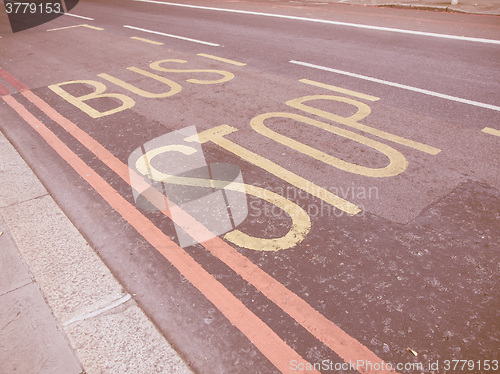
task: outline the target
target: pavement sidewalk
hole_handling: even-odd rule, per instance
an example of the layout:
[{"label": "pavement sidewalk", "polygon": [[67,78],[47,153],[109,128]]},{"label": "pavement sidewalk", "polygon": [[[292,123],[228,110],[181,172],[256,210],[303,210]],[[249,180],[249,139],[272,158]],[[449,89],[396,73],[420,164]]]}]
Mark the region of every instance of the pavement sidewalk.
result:
[{"label": "pavement sidewalk", "polygon": [[394,1],[388,0],[305,0],[308,1],[318,3],[326,3],[324,2],[335,3],[350,4],[368,6],[380,6],[406,8],[411,8],[423,10],[432,10],[439,11],[458,12],[478,14],[500,15],[500,0],[457,0],[457,4],[453,4],[451,0],[446,1],[440,0],[398,0]]},{"label": "pavement sidewalk", "polygon": [[172,348],[165,338],[134,301],[133,295],[128,294],[58,206],[32,171],[0,131],[0,351],[0,374],[29,374],[158,373],[191,374],[189,367]]}]

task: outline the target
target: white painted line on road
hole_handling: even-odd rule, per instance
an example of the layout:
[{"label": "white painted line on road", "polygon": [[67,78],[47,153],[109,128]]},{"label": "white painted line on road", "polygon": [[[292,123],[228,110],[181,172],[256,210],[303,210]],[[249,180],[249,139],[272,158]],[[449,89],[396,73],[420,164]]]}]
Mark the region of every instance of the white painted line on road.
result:
[{"label": "white painted line on road", "polygon": [[206,45],[215,46],[220,46],[219,44],[208,42],[190,38],[174,35],[146,29],[131,26],[125,25],[123,27],[131,29],[145,32],[160,35],[179,39],[193,42]]},{"label": "white painted line on road", "polygon": [[313,68],[321,70],[335,73],[353,77],[386,85],[420,93],[453,101],[493,110],[500,111],[500,107],[493,105],[470,100],[457,97],[432,91],[418,88],[402,84],[392,82],[380,79],[349,72],[304,62],[292,60],[291,59],[290,63]]},{"label": "white painted line on road", "polygon": [[63,326],[67,326],[75,322],[80,321],[97,316],[126,302],[131,299],[131,295],[127,293],[127,295],[117,300],[116,300],[108,305],[93,312],[82,315],[71,319],[63,323]]},{"label": "white painted line on road", "polygon": [[351,23],[321,19],[317,19],[302,17],[249,11],[201,6],[186,4],[173,3],[153,0],[133,0],[135,1],[151,3],[165,5],[182,7],[215,11],[263,16],[312,22],[359,28],[399,33],[433,37],[459,40],[495,44],[500,44],[500,40],[487,39],[436,33],[418,31],[385,27]]},{"label": "white painted line on road", "polygon": [[92,21],[95,19],[88,17],[83,16],[67,13],[62,13],[65,15],[74,17],[88,20],[92,20]]}]

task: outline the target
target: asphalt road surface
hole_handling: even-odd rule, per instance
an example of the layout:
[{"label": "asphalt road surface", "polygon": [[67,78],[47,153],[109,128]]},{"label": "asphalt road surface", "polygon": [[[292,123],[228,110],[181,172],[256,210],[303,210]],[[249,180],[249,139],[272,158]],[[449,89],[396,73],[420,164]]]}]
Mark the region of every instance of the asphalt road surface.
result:
[{"label": "asphalt road surface", "polygon": [[500,21],[498,17],[293,1],[191,1],[185,2],[114,0],[82,0],[71,13],[13,35],[3,8],[0,29],[0,127],[87,240],[196,373],[488,373],[499,372],[500,332],[499,254],[500,243]]}]

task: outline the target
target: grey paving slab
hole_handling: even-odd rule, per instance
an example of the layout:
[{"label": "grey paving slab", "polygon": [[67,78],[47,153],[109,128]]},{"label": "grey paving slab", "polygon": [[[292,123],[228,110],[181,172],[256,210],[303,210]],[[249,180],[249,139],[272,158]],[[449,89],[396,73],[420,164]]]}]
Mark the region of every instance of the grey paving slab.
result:
[{"label": "grey paving slab", "polygon": [[75,318],[101,308],[124,296],[125,292],[120,285],[71,222],[64,214],[50,196],[43,197],[0,209],[1,213],[6,221],[18,247],[45,296],[57,319],[62,322]]},{"label": "grey paving slab", "polygon": [[0,132],[0,183],[2,187],[0,197],[0,261],[0,374],[23,373],[35,374],[112,373],[191,373],[189,368],[154,325],[130,297],[52,198],[46,191],[44,187],[5,137]]},{"label": "grey paving slab", "polygon": [[45,188],[14,148],[0,131],[0,207],[3,207],[15,204],[19,202],[35,198],[47,194],[47,192]]},{"label": "grey paving slab", "polygon": [[76,322],[66,327],[69,338],[79,354],[87,374],[128,373],[132,374],[155,373],[185,374],[192,373],[185,362],[181,359],[155,327],[132,300],[124,304],[100,315],[82,321]]},{"label": "grey paving slab", "polygon": [[76,374],[82,372],[82,368],[61,331],[57,327],[56,323],[36,284],[32,283],[0,296],[0,374],[24,373],[28,374]]},{"label": "grey paving slab", "polygon": [[26,269],[20,254],[15,245],[4,221],[0,214],[0,295],[2,295],[32,282],[31,277]]}]

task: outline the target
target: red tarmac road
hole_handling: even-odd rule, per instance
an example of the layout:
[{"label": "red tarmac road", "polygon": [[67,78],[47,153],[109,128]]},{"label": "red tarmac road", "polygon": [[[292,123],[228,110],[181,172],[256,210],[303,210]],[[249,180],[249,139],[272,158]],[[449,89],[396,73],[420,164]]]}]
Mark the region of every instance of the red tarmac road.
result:
[{"label": "red tarmac road", "polygon": [[[498,166],[500,137],[499,88],[500,24],[497,17],[310,3],[239,1],[196,1],[181,3],[126,1],[82,1],[72,12],[49,23],[12,35],[5,16],[0,23],[0,64],[0,128],[34,170],[61,207],[134,298],[194,370],[201,373],[269,373],[280,372],[391,373],[498,372],[499,316],[500,173]],[[135,205],[128,156],[151,140],[194,124],[207,163],[226,162],[240,167],[248,198],[248,216],[234,231],[182,249],[173,220],[194,238],[202,229],[189,214],[175,219],[176,209],[146,210]],[[172,161],[164,147],[146,162],[150,171]],[[177,149],[175,163],[181,166],[190,160]],[[177,147],[195,147],[186,138]],[[140,159],[131,165],[140,173]]]}]

